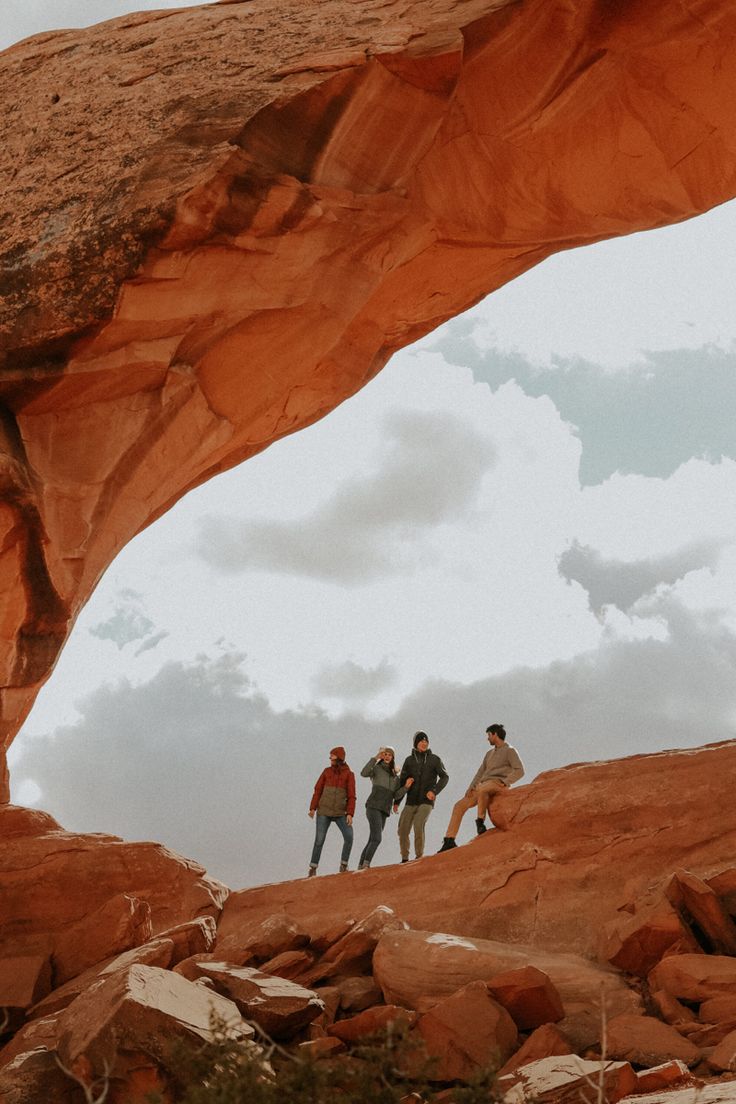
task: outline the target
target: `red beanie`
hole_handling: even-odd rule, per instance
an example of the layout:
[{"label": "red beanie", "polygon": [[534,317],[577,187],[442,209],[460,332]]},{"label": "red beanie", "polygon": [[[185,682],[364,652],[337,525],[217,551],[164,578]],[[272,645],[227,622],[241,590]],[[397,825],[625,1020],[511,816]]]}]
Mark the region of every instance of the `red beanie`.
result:
[{"label": "red beanie", "polygon": [[330,756],[335,755],[339,760],[344,761],[346,756],[345,748],[341,746],[337,746],[330,750]]}]

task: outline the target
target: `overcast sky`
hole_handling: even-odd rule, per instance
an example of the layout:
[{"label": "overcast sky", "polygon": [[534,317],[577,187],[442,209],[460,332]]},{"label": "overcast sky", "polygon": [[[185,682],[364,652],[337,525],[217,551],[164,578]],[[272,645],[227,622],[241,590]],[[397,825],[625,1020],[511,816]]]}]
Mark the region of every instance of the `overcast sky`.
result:
[{"label": "overcast sky", "polygon": [[[402,351],[361,393],[319,423],[193,492],[121,553],[98,587],[12,752],[14,798],[46,807],[68,828],[164,841],[235,886],[304,875],[314,829],[306,814],[312,787],[334,743],[345,744],[355,773],[382,742],[408,753],[415,729],[426,729],[452,777],[428,825],[428,850],[439,846],[452,802],[465,788],[485,749],[484,726],[501,720],[527,765],[527,777],[569,762],[695,745],[736,735],[736,285],[732,265],[736,205],[729,204],[686,224],[569,252],[550,259],[409,350]],[[91,0],[5,1],[5,44],[47,27],[80,25],[141,8],[181,6]],[[360,779],[354,861],[368,836],[362,807],[369,787]],[[394,823],[390,823],[374,864],[398,860]],[[320,870],[336,870],[339,842],[334,828]]]}]

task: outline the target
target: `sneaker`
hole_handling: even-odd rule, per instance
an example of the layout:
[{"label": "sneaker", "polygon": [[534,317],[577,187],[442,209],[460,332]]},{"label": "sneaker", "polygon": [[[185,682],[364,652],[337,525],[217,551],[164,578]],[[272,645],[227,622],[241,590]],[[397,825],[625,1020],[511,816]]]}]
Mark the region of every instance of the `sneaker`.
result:
[{"label": "sneaker", "polygon": [[456,848],[457,846],[455,839],[451,837],[445,837],[441,846],[438,853],[441,853]]},{"label": "sneaker", "polygon": [[339,871],[340,873],[347,872],[348,870],[348,866],[347,862],[341,862],[340,864]]},{"label": "sneaker", "polygon": [[477,817],[476,822],[476,831],[478,836],[479,836],[486,832],[487,828],[483,820]]},{"label": "sneaker", "polygon": [[409,862],[410,861],[408,857],[404,858],[403,856],[400,861],[401,861],[401,864],[404,864]]},{"label": "sneaker", "polygon": [[312,878],[310,877],[316,876],[317,872],[317,867],[315,866],[310,865],[308,869],[308,877]]},{"label": "sneaker", "polygon": [[358,866],[357,871],[361,871],[370,869],[370,864],[368,863],[363,863]]}]

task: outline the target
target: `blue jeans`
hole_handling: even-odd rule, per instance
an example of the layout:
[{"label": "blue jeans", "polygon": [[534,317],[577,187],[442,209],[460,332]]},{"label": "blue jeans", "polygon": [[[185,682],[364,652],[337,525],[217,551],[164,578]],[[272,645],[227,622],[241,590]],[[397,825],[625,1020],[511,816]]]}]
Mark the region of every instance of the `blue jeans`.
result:
[{"label": "blue jeans", "polygon": [[341,863],[347,863],[349,858],[353,842],[353,826],[347,824],[346,815],[333,817],[321,815],[316,813],[316,832],[314,845],[311,858],[310,865],[316,867],[320,859],[328,828],[331,823],[336,823],[343,837],[343,844],[341,856]]},{"label": "blue jeans", "polygon": [[362,852],[359,861],[359,867],[365,864],[369,865],[381,841],[384,827],[388,814],[378,809],[366,807],[366,815],[368,820],[370,833],[369,839]]}]

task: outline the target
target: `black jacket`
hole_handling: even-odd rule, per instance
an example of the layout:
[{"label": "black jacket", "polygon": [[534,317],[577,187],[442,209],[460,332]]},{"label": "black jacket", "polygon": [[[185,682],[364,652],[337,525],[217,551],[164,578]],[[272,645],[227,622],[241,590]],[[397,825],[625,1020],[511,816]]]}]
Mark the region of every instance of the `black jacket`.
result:
[{"label": "black jacket", "polygon": [[446,785],[449,777],[440,758],[429,749],[423,753],[414,749],[404,762],[400,776],[400,787],[404,786],[409,776],[414,779],[413,785],[406,792],[406,799],[407,805],[434,804],[426,796],[429,791],[439,794]]}]

